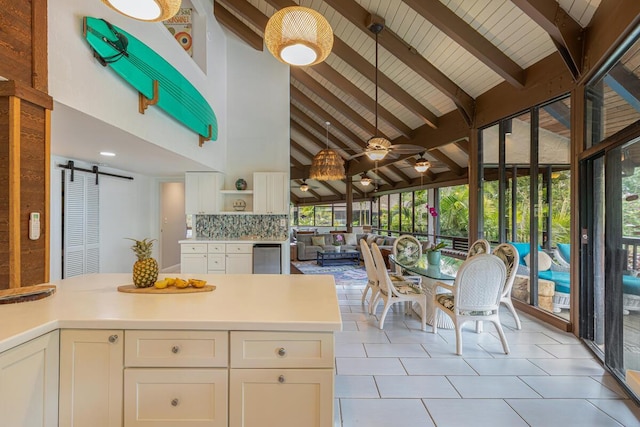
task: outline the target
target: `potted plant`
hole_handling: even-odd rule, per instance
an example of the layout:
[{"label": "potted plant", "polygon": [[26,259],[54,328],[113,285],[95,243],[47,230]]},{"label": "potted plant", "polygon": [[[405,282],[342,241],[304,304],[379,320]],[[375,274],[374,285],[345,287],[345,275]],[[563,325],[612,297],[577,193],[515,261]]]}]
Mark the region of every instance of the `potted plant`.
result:
[{"label": "potted plant", "polygon": [[335,252],[340,252],[341,248],[341,246],[344,240],[344,236],[341,234],[336,234],[334,239],[333,244],[335,248]]}]

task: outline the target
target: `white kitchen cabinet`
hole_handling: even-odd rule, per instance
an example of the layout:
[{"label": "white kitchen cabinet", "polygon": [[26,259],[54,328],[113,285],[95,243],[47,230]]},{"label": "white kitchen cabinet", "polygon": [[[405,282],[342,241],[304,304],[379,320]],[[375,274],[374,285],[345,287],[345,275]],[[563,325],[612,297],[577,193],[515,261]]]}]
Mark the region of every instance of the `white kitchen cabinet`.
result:
[{"label": "white kitchen cabinet", "polygon": [[289,214],[288,200],[289,184],[286,173],[276,172],[254,172],[254,179],[253,210],[255,214]]},{"label": "white kitchen cabinet", "polygon": [[54,427],[58,425],[58,372],[59,350],[59,332],[55,331],[32,340],[17,347],[0,354],[0,400],[4,409],[0,411],[0,426]]},{"label": "white kitchen cabinet", "polygon": [[253,266],[253,244],[239,243],[230,243],[226,244],[222,243],[183,243],[181,246],[181,273],[196,274],[252,274]]},{"label": "white kitchen cabinet", "polygon": [[215,172],[185,172],[185,210],[186,214],[217,214],[221,209],[221,205],[220,192],[223,186],[224,178],[222,174]]},{"label": "white kitchen cabinet", "polygon": [[269,426],[296,427],[300,426],[329,427],[333,425],[333,394],[334,382],[333,359],[333,335],[325,333],[239,332],[232,331],[230,349],[231,361],[229,392],[229,427],[254,427]]},{"label": "white kitchen cabinet", "polygon": [[228,331],[211,331],[133,330],[125,332],[124,415],[124,427],[152,426],[157,427],[227,427],[228,377]]},{"label": "white kitchen cabinet", "polygon": [[252,274],[253,268],[253,244],[233,243],[225,245],[226,263],[225,268],[226,274]]},{"label": "white kitchen cabinet", "polygon": [[125,400],[124,427],[228,427],[227,411],[228,369],[196,369],[136,368],[125,370]]},{"label": "white kitchen cabinet", "polygon": [[67,427],[122,427],[124,338],[122,330],[84,330],[62,329],[60,339],[60,374],[59,425]]}]

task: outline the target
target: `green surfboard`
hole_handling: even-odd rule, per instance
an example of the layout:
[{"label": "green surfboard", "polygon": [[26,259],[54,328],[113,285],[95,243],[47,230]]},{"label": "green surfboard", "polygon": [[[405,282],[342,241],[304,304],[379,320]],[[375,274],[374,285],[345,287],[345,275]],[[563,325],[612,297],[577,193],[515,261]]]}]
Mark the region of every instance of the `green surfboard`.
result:
[{"label": "green surfboard", "polygon": [[83,17],[83,34],[93,51],[96,59],[104,66],[108,66],[139,92],[139,111],[143,114],[148,105],[156,105],[187,127],[200,135],[200,145],[207,140],[216,140],[218,132],[217,119],[210,105],[194,86],[177,70],[149,47],[128,33],[102,19],[90,17]]}]

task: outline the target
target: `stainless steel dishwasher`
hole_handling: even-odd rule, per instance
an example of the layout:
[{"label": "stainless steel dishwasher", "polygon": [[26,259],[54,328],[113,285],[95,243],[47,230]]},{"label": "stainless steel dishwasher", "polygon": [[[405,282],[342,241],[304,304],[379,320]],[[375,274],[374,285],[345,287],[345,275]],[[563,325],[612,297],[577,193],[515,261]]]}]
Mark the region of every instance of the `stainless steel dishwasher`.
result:
[{"label": "stainless steel dishwasher", "polygon": [[281,274],[281,244],[254,244],[253,249],[253,274]]}]

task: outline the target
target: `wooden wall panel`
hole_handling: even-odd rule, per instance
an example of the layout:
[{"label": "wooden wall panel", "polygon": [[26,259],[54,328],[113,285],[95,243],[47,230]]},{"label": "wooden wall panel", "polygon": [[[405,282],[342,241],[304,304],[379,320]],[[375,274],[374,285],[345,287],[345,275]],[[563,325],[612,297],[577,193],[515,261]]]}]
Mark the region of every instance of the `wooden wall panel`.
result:
[{"label": "wooden wall panel", "polygon": [[[21,144],[20,148],[21,156],[20,172],[21,176],[20,195],[20,226],[21,260],[21,287],[43,283],[45,279],[45,231],[43,226],[45,222],[45,199],[46,181],[45,172],[46,168],[45,159],[45,110],[27,102],[22,102],[21,115]],[[33,241],[28,238],[29,212],[39,212],[41,216],[41,236],[39,240]]]},{"label": "wooden wall panel", "polygon": [[9,135],[8,131],[9,125],[8,97],[0,97],[0,171],[4,171],[0,176],[0,289],[5,289],[9,288],[9,267],[10,263],[9,248],[9,205],[10,201],[9,192],[9,176],[7,172],[9,169]]},{"label": "wooden wall panel", "polygon": [[2,10],[2,14],[0,14],[0,28],[2,28],[2,43],[0,43],[0,75],[9,80],[15,80],[30,86],[32,85],[33,66],[32,49],[32,0],[0,0],[0,10]]}]

